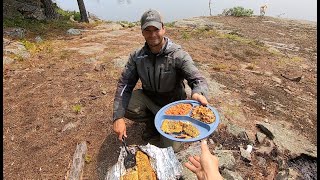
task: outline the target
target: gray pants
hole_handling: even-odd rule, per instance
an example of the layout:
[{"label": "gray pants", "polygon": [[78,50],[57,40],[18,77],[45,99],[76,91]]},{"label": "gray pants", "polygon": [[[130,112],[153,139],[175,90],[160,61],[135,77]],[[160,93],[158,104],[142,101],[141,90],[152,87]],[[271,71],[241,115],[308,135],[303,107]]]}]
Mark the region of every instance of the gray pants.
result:
[{"label": "gray pants", "polygon": [[[161,108],[161,107],[157,105],[149,98],[145,95],[141,89],[139,89],[133,91],[132,95],[127,108],[125,115],[125,117],[136,122],[142,122],[146,123],[147,127],[147,128],[154,127],[154,119],[156,114]],[[163,147],[167,147],[172,146],[174,151],[177,152],[182,147],[182,143],[170,140],[161,135],[160,138],[160,146]]]}]

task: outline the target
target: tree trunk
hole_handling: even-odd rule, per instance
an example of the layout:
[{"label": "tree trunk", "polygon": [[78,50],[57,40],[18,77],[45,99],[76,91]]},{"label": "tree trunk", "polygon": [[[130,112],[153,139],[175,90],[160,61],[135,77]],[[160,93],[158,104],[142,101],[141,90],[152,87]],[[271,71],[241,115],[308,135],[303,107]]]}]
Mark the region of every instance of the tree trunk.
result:
[{"label": "tree trunk", "polygon": [[209,0],[209,4],[210,16],[212,16],[211,11],[211,0]]},{"label": "tree trunk", "polygon": [[81,20],[81,22],[85,22],[89,23],[89,21],[85,7],[84,2],[83,0],[77,0],[80,12],[81,18],[80,22]]},{"label": "tree trunk", "polygon": [[44,6],[45,14],[47,19],[57,19],[58,17],[58,15],[55,10],[53,4],[52,0],[41,0],[41,1]]}]

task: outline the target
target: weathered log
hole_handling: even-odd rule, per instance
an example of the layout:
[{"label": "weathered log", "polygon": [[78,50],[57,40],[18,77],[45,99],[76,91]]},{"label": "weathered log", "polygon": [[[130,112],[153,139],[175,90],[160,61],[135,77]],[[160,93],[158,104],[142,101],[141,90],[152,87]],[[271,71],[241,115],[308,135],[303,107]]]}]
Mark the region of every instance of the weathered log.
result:
[{"label": "weathered log", "polygon": [[73,157],[73,160],[70,172],[68,177],[66,178],[69,180],[78,180],[82,179],[83,168],[84,166],[85,161],[85,157],[87,150],[87,146],[85,141],[84,141],[79,144],[78,143]]}]

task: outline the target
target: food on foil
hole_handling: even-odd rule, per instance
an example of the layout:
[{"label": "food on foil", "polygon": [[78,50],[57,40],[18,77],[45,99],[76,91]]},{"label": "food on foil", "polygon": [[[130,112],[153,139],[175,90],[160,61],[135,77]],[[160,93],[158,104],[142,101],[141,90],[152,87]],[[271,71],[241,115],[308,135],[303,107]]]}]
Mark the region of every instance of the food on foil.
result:
[{"label": "food on foil", "polygon": [[186,115],[191,111],[192,105],[187,103],[181,103],[183,104],[179,104],[172,106],[167,110],[165,112],[166,115]]},{"label": "food on foil", "polygon": [[215,116],[211,109],[210,109],[207,107],[201,105],[199,106],[194,107],[191,113],[191,117],[195,119],[199,120],[208,124],[213,123],[215,120]]},{"label": "food on foil", "polygon": [[182,138],[185,139],[189,138],[193,138],[197,137],[200,133],[198,129],[193,125],[189,122],[185,122],[181,121],[171,120],[166,119],[162,122],[161,129],[162,131],[168,134],[178,134],[174,137],[178,138]]},{"label": "food on foil", "polygon": [[119,157],[117,162],[112,166],[108,170],[103,178],[103,179],[108,180],[123,180],[123,178],[131,179],[135,180],[136,179],[141,179],[137,175],[139,170],[138,169],[137,164],[140,164],[140,158],[136,156],[138,151],[140,151],[144,153],[148,156],[150,164],[153,169],[156,176],[157,180],[176,180],[180,179],[183,174],[183,165],[179,161],[172,147],[162,148],[152,145],[148,143],[147,145],[130,145],[130,150],[134,153],[137,160],[136,164],[133,168],[126,169],[124,165],[124,158],[127,154],[124,146],[121,146]]},{"label": "food on foil", "polygon": [[134,170],[132,170],[128,172],[124,175],[120,177],[120,180],[139,180],[138,175],[138,171]]},{"label": "food on foil", "polygon": [[151,165],[148,155],[143,152],[138,150],[136,153],[135,157],[136,159],[136,166],[130,169],[129,170],[126,174],[120,177],[120,180],[156,180],[157,178],[156,174]]},{"label": "food on foil", "polygon": [[145,153],[141,151],[137,151],[136,156],[137,167],[139,180],[156,180],[157,178],[154,170],[153,169],[149,160],[149,158]]}]

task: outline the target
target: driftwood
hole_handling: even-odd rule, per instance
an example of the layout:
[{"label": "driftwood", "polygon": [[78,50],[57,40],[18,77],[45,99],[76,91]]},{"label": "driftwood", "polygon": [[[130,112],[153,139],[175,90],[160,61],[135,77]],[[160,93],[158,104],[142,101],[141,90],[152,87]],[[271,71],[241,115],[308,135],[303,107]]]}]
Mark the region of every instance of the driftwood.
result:
[{"label": "driftwood", "polygon": [[70,171],[67,176],[69,176],[65,179],[72,180],[78,180],[82,179],[83,169],[85,161],[85,157],[87,150],[87,146],[85,141],[84,141],[79,144],[78,143],[73,157],[73,160]]}]

